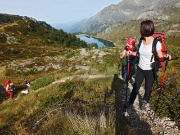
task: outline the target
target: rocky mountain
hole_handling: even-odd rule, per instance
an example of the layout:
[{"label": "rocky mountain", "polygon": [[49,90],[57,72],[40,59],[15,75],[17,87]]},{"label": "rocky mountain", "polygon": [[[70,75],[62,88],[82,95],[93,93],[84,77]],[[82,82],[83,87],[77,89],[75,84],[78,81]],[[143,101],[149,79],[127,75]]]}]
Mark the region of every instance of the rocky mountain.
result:
[{"label": "rocky mountain", "polygon": [[121,2],[116,5],[113,4],[105,8],[94,16],[82,22],[78,22],[77,24],[81,24],[80,26],[76,25],[74,26],[77,26],[73,28],[71,32],[93,33],[101,32],[111,26],[124,23],[125,22],[127,22],[131,20],[150,19],[157,19],[165,21],[174,20],[172,21],[177,21],[179,20],[180,8],[180,4],[179,0],[170,0],[172,1],[166,0],[153,0],[149,1],[145,0],[122,0]]}]

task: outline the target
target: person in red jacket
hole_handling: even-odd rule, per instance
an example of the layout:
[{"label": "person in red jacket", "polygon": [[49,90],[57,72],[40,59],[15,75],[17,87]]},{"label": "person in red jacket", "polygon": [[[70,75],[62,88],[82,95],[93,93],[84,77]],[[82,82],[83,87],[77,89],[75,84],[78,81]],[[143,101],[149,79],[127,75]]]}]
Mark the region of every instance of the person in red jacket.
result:
[{"label": "person in red jacket", "polygon": [[[132,38],[128,38],[126,41],[126,45],[120,58],[125,58],[124,62],[123,69],[124,72],[122,76],[124,80],[126,80],[127,66],[128,61],[128,57],[127,52],[129,51],[136,52],[137,50],[137,48],[135,46],[136,40]],[[135,60],[135,56],[131,55],[129,55],[130,69],[130,73],[133,67],[133,64]],[[130,81],[132,78],[132,72],[129,77]]]},{"label": "person in red jacket", "polygon": [[13,98],[14,97],[14,93],[15,87],[13,83],[9,80],[6,80],[5,84],[4,82],[4,87],[6,91],[10,96],[10,98]]}]

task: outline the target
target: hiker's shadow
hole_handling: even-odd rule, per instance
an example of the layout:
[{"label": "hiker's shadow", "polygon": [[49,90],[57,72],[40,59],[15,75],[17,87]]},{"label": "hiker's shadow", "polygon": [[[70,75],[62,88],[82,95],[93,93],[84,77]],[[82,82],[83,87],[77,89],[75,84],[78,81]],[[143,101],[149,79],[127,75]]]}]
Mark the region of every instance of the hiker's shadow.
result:
[{"label": "hiker's shadow", "polygon": [[[115,111],[116,115],[115,116],[115,134],[117,135],[121,135],[126,133],[122,132],[126,130],[128,134],[142,134],[151,135],[152,133],[150,129],[151,128],[149,124],[145,121],[141,120],[139,116],[136,112],[134,108],[131,105],[130,110],[128,109],[130,115],[128,118],[124,116],[122,112],[124,101],[126,94],[126,88],[124,88],[124,86],[125,82],[121,79],[119,78],[117,74],[114,74],[114,77],[111,85],[111,89],[110,93],[113,94],[111,93],[115,92]],[[141,95],[138,95],[138,97],[141,101],[142,98]],[[131,90],[127,89],[128,94],[129,96],[130,91]]]}]

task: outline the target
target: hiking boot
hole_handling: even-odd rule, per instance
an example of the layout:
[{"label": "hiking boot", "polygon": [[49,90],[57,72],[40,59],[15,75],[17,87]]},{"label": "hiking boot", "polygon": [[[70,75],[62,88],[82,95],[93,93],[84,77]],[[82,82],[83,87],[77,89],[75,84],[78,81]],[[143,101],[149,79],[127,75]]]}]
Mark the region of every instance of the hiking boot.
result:
[{"label": "hiking boot", "polygon": [[146,110],[148,106],[148,104],[144,99],[142,102],[141,110]]}]

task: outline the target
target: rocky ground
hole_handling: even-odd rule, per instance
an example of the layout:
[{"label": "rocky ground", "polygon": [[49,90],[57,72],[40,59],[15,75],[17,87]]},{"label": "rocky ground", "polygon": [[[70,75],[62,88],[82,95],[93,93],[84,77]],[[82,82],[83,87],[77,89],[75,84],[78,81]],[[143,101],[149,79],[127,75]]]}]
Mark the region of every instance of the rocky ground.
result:
[{"label": "rocky ground", "polygon": [[[127,118],[127,123],[129,126],[129,128],[131,128],[137,132],[138,134],[142,134],[165,135],[180,135],[180,131],[176,125],[174,121],[172,121],[168,118],[161,118],[155,115],[154,116],[154,111],[152,110],[150,106],[144,111],[143,112],[140,108],[141,105],[142,99],[144,92],[144,90],[141,86],[138,97],[136,99],[134,104],[128,108],[128,112],[129,116]],[[128,93],[129,96],[132,89],[132,85],[133,84],[129,83],[129,88],[127,89]],[[125,98],[126,87],[125,86],[121,92],[122,95],[124,95],[124,100]]]}]

